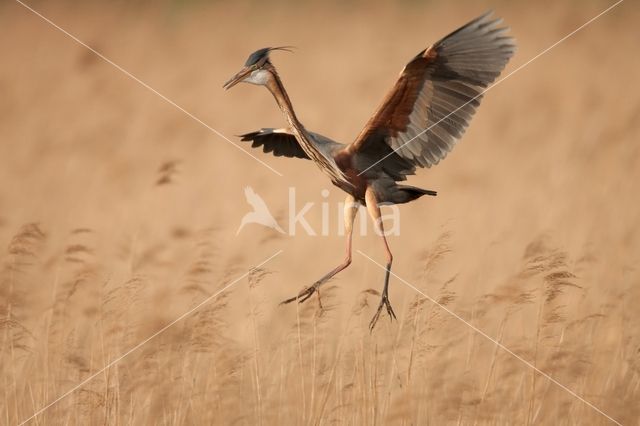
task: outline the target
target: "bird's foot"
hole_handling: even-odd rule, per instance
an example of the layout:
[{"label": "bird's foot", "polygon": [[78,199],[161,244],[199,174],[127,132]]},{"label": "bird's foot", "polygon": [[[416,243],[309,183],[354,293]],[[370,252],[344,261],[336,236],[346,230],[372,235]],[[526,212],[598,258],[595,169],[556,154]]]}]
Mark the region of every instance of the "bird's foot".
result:
[{"label": "bird's foot", "polygon": [[388,294],[385,290],[382,295],[380,303],[375,314],[370,322],[369,326],[370,332],[372,332],[379,318],[382,311],[383,307],[386,307],[386,310],[390,318],[390,320],[397,319],[389,300]]},{"label": "bird's foot", "polygon": [[317,292],[318,296],[318,302],[322,310],[322,304],[321,302],[319,288],[322,282],[316,282],[311,286],[299,292],[297,296],[285,300],[280,304],[287,304],[297,300],[299,304],[305,301],[310,298],[313,294]]}]

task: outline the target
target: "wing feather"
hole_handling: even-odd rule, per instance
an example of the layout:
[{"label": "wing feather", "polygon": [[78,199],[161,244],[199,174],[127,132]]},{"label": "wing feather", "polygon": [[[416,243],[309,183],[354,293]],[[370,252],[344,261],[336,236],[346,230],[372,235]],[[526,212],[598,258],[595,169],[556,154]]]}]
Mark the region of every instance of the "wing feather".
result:
[{"label": "wing feather", "polygon": [[500,26],[503,20],[491,18],[490,12],[470,22],[421,52],[406,65],[396,83],[358,137],[346,150],[360,154],[360,166],[373,166],[379,161],[379,167],[395,178],[400,179],[415,171],[415,167],[431,167],[446,157],[463,135],[480,103],[483,92],[499,75],[515,51],[515,40],[506,35],[508,28]]},{"label": "wing feather", "polygon": [[[262,147],[263,152],[268,153],[273,153],[274,156],[282,156],[292,158],[310,159],[301,147],[295,136],[290,130],[282,128],[262,128],[261,130],[240,135],[241,141],[251,141],[251,148],[258,148]],[[309,132],[320,149],[326,150],[329,152],[335,149],[343,147],[343,145],[336,142],[327,137],[313,132]]]}]

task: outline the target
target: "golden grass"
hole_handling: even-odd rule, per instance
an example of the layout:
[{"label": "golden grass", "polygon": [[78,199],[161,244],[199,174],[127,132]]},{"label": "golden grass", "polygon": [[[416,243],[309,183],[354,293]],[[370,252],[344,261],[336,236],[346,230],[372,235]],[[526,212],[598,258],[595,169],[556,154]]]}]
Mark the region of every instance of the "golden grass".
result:
[{"label": "golden grass", "polygon": [[[257,155],[285,175],[278,177],[18,5],[7,1],[0,10],[0,248],[0,424],[17,424],[281,248],[283,253],[32,420],[39,424],[610,424],[604,417],[392,277],[391,296],[399,321],[382,318],[373,334],[366,327],[378,302],[384,272],[356,252],[353,265],[322,290],[323,310],[314,298],[301,305],[277,306],[341,260],[341,237],[284,236],[251,224],[236,238],[236,229],[247,209],[242,188],[252,186],[284,222],[287,216],[287,187],[296,185],[299,204],[322,201],[320,191],[329,185],[310,163]],[[640,69],[635,31],[640,8],[629,1],[490,92],[461,145],[439,166],[414,178],[412,184],[438,190],[439,197],[402,206],[401,235],[390,240],[396,258],[393,271],[623,424],[637,424],[640,417],[640,232],[640,148],[640,104],[635,83]],[[508,72],[605,8],[609,3],[455,3],[294,4],[249,2],[223,5],[34,4],[46,15],[227,136],[283,123],[266,91],[243,85],[225,94],[220,87],[254,49],[268,45],[295,44],[298,52],[273,57],[307,127],[348,143],[359,130],[407,60],[427,44],[491,6],[510,24],[520,48]],[[382,260],[381,244],[371,233],[354,241],[356,249]],[[319,230],[320,207],[306,217]],[[332,187],[329,199],[333,206],[343,195]]]}]

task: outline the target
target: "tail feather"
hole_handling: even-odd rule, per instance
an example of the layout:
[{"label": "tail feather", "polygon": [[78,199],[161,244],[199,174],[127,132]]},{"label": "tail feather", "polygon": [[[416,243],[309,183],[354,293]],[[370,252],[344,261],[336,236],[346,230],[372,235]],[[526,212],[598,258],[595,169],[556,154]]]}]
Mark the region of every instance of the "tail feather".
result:
[{"label": "tail feather", "polygon": [[424,189],[406,185],[398,185],[399,193],[399,198],[395,203],[404,203],[412,201],[424,195],[434,196],[438,195],[436,191]]}]

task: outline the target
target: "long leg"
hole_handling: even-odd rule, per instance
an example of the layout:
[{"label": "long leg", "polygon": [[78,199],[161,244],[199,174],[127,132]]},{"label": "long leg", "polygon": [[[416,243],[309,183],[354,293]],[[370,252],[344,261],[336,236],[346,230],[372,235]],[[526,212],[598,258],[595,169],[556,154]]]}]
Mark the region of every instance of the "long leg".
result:
[{"label": "long leg", "polygon": [[396,316],[389,301],[388,293],[388,289],[390,274],[393,258],[385,235],[377,198],[372,188],[370,187],[366,189],[365,198],[367,209],[374,223],[374,227],[383,240],[387,260],[384,285],[381,300],[376,312],[369,325],[371,332],[376,324],[383,308],[385,307],[390,318],[395,320]]},{"label": "long leg", "polygon": [[297,300],[301,303],[305,301],[315,293],[319,291],[319,287],[338,273],[347,268],[351,263],[352,258],[351,247],[352,241],[353,223],[355,219],[359,204],[350,194],[345,200],[344,211],[344,221],[346,232],[346,236],[347,240],[346,245],[346,255],[344,260],[342,263],[322,277],[311,286],[303,290],[296,296],[285,300],[281,303],[283,304],[289,303]]}]

